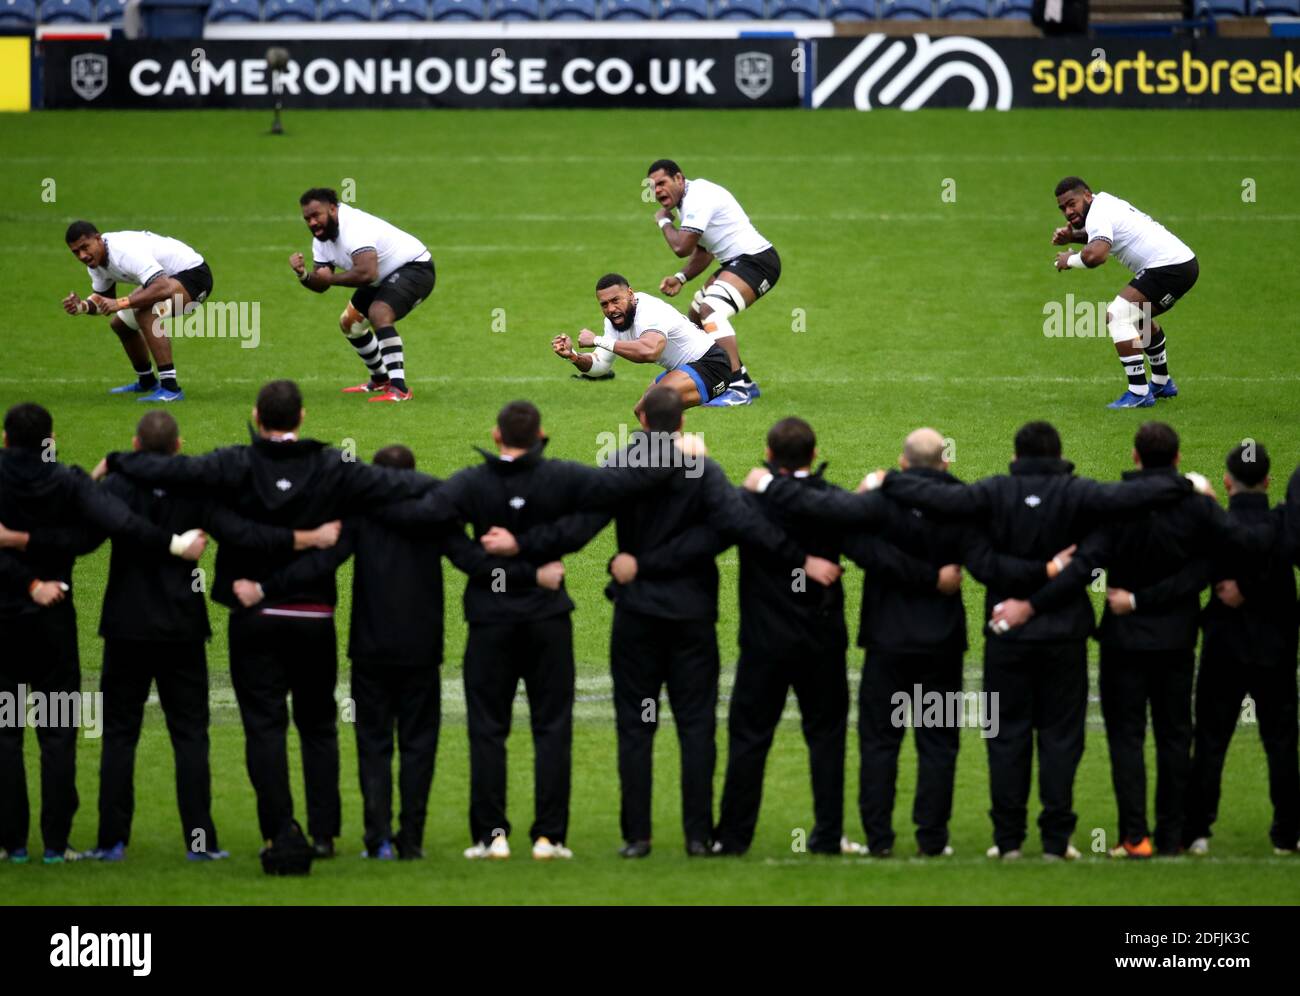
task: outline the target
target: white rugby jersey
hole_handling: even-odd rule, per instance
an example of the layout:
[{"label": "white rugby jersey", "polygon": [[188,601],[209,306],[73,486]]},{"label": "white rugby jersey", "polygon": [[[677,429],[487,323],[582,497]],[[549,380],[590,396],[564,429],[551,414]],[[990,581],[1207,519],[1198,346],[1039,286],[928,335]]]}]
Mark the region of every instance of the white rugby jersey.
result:
[{"label": "white rugby jersey", "polygon": [[1100,238],[1111,242],[1111,251],[1121,263],[1135,273],[1154,267],[1173,265],[1190,261],[1194,256],[1193,251],[1161,224],[1126,201],[1104,192],[1094,194],[1085,222],[1085,229],[1089,241]]},{"label": "white rugby jersey", "polygon": [[699,245],[722,262],[729,262],[743,255],[753,255],[771,248],[771,243],[758,232],[736,199],[728,190],[713,182],[698,178],[686,181],[686,188],[678,208],[680,216],[680,228],[700,232]]},{"label": "white rugby jersey", "polygon": [[172,276],[204,264],[204,259],[198,252],[179,240],[146,231],[118,231],[101,234],[107,249],[107,257],[104,267],[87,267],[94,292],[104,294],[118,283],[143,286],[161,274]]},{"label": "white rugby jersey", "polygon": [[370,286],[376,286],[397,269],[411,262],[430,260],[429,250],[418,238],[375,216],[346,204],[339,204],[338,209],[338,236],[329,242],[313,238],[312,250],[313,260],[316,266],[332,265],[341,271],[352,268],[354,254],[365,249],[374,250],[378,256],[378,277]]},{"label": "white rugby jersey", "polygon": [[632,326],[623,330],[616,329],[607,318],[604,323],[604,333],[625,341],[635,340],[647,331],[657,331],[665,337],[666,345],[657,362],[667,370],[677,369],[703,356],[713,346],[713,340],[667,302],[643,292],[634,293],[635,304]]}]

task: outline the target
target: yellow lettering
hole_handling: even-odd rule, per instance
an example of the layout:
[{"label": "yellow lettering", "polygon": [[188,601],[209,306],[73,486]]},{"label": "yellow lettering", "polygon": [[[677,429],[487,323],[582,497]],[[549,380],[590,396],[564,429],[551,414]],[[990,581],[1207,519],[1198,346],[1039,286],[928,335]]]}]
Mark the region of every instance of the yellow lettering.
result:
[{"label": "yellow lettering", "polygon": [[1155,64],[1156,77],[1161,81],[1156,88],[1156,92],[1162,94],[1170,94],[1177,91],[1179,84],[1177,76],[1177,62],[1173,60],[1161,60]]},{"label": "yellow lettering", "polygon": [[1037,81],[1032,88],[1033,93],[1051,93],[1054,88],[1053,60],[1039,59],[1032,63],[1031,72]]},{"label": "yellow lettering", "polygon": [[1083,88],[1084,73],[1082,65],[1076,60],[1069,59],[1061,61],[1058,74],[1058,100],[1065,101],[1068,96],[1081,92]]},{"label": "yellow lettering", "polygon": [[1258,78],[1258,89],[1262,94],[1277,95],[1282,94],[1282,66],[1274,60],[1262,60]]},{"label": "yellow lettering", "polygon": [[[1183,86],[1186,92],[1191,95],[1197,95],[1202,93],[1206,90],[1208,83],[1208,72],[1206,64],[1198,59],[1193,59],[1190,50],[1183,50]],[[1197,74],[1196,82],[1193,82],[1192,73],[1194,69]]]},{"label": "yellow lettering", "polygon": [[1232,63],[1230,74],[1230,82],[1234,93],[1247,94],[1254,92],[1252,84],[1256,79],[1257,71],[1255,65],[1247,60],[1238,60]]}]

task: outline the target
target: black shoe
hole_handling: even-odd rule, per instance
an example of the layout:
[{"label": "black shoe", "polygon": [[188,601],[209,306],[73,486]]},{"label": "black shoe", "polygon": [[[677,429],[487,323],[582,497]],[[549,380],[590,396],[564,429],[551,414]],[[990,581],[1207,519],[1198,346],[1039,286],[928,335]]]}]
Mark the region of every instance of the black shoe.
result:
[{"label": "black shoe", "polygon": [[403,861],[416,860],[420,860],[424,858],[424,853],[422,848],[418,846],[403,843],[398,840],[397,847],[399,860]]},{"label": "black shoe", "polygon": [[323,838],[319,839],[313,839],[312,846],[313,855],[315,860],[321,860],[334,858],[336,854],[334,842],[332,838]]},{"label": "black shoe", "polygon": [[[716,856],[737,857],[744,855],[749,850],[748,846],[742,846],[734,843],[730,843],[723,840],[717,840],[712,844],[711,851],[712,855]],[[688,854],[692,853],[688,847]]]},{"label": "black shoe", "polygon": [[697,840],[687,841],[686,848],[687,857],[705,857],[712,856],[715,852],[711,843]]},{"label": "black shoe", "polygon": [[628,841],[618,852],[621,857],[626,858],[643,858],[649,855],[651,851],[651,843],[647,840],[641,840],[637,841]]}]

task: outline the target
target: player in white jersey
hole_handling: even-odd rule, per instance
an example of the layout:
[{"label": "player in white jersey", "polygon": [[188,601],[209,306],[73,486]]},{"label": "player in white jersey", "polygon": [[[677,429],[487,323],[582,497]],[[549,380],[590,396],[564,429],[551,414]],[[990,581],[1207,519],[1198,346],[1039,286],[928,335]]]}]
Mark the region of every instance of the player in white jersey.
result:
[{"label": "player in white jersey", "polygon": [[[722,186],[701,178],[687,180],[674,160],[662,159],[651,164],[647,176],[660,207],[655,217],[668,246],[677,256],[688,260],[681,270],[661,281],[660,291],[671,298],[716,258],[721,265],[694,296],[690,312],[691,320],[700,326],[727,352],[732,371],[727,392],[707,404],[718,406],[749,404],[761,394],[741,360],[731,317],[748,307],[774,287],[781,274],[781,261],[772,244],[757,231],[734,196]],[[680,226],[673,225],[673,210],[680,213]]]},{"label": "player in white jersey", "polygon": [[[1081,252],[1059,252],[1054,263],[1058,270],[1099,267],[1111,254],[1135,274],[1133,278],[1107,308],[1107,325],[1129,382],[1126,392],[1106,407],[1114,409],[1150,407],[1160,398],[1175,398],[1179,390],[1169,374],[1165,332],[1153,318],[1171,309],[1194,285],[1199,275],[1199,264],[1192,250],[1162,225],[1121,198],[1104,192],[1094,193],[1080,177],[1064,178],[1056,187],[1057,203],[1068,224],[1055,230],[1053,244],[1084,243]],[[1148,384],[1143,359],[1144,351],[1152,374]]]},{"label": "player in white jersey", "polygon": [[[587,328],[580,331],[578,345],[585,348],[595,347],[591,353],[576,353],[569,335],[558,335],[552,342],[553,352],[574,364],[582,373],[597,376],[608,372],[616,355],[635,363],[656,363],[665,369],[649,387],[660,385],[675,389],[685,407],[697,406],[723,394],[727,389],[732,365],[726,353],[714,340],[666,302],[643,292],[634,292],[625,277],[612,272],[597,280],[596,296],[605,317],[604,334],[599,336]],[[633,410],[640,420],[645,394]]]},{"label": "player in white jersey", "polygon": [[[87,268],[93,291],[84,301],[73,291],[61,302],[68,315],[112,315],[110,322],[138,376],[135,382],[110,389],[113,394],[138,394],[141,402],[174,402],[185,398],[177,380],[170,337],[158,321],[186,311],[207,298],[213,286],[212,273],[200,254],[181,241],[146,231],[123,231],[102,233],[89,221],[76,221],[66,230],[65,241],[72,252]],[[129,294],[117,296],[118,283],[136,285]]]},{"label": "player in white jersey", "polygon": [[311,188],[299,198],[303,217],[312,234],[312,270],[307,271],[303,253],[293,253],[289,261],[303,286],[319,294],[334,286],[357,288],[339,320],[339,326],[369,370],[371,378],[364,384],[344,388],[345,393],[373,393],[372,402],[400,402],[410,400],[411,394],[405,376],[403,344],[394,325],[430,295],[436,281],[430,250],[416,237],[375,216],[340,202],[331,188]]}]

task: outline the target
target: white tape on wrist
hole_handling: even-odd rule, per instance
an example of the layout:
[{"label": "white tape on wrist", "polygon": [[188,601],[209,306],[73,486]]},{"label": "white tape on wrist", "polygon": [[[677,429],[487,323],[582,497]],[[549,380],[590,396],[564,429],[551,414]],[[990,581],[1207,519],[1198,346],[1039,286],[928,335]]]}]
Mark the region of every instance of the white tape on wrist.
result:
[{"label": "white tape on wrist", "polygon": [[672,219],[665,217],[657,220],[658,227],[662,229],[672,224]]},{"label": "white tape on wrist", "polygon": [[1076,252],[1071,254],[1067,259],[1067,264],[1069,268],[1087,268],[1082,256],[1081,253]]},{"label": "white tape on wrist", "polygon": [[608,351],[613,352],[616,339],[613,335],[603,335],[595,339],[594,344],[595,347],[604,349]]},{"label": "white tape on wrist", "polygon": [[1135,612],[1136,610],[1136,598],[1134,593],[1130,592],[1129,595],[1129,599],[1130,609]]},{"label": "white tape on wrist", "polygon": [[685,275],[684,271],[678,271],[674,274],[674,278],[678,280],[680,284],[685,284],[688,280],[687,276]]},{"label": "white tape on wrist", "polygon": [[757,493],[764,493],[768,488],[774,479],[774,475],[770,472],[769,472],[759,479],[757,486]]},{"label": "white tape on wrist", "polygon": [[169,548],[170,552],[173,556],[181,557],[184,553],[197,538],[200,534],[200,530],[196,528],[188,530],[181,534],[175,534],[172,536]]}]

